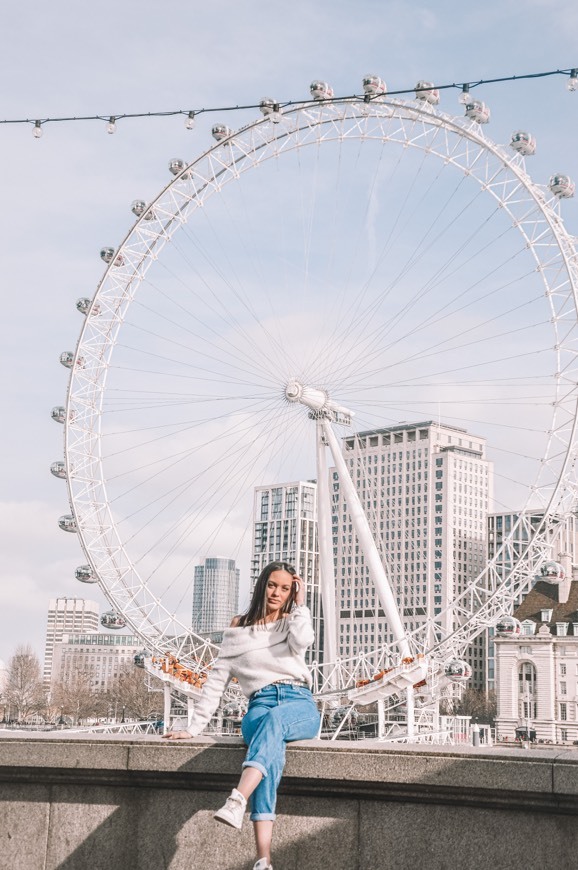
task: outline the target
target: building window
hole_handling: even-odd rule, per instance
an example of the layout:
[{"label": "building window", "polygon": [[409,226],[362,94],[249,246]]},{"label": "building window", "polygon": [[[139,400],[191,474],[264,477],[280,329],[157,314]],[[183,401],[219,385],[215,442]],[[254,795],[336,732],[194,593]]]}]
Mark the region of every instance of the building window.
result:
[{"label": "building window", "polygon": [[560,684],[560,694],[562,695],[566,695],[567,693],[567,683],[563,680]]},{"label": "building window", "polygon": [[560,720],[563,721],[567,721],[567,703],[563,702],[564,703],[560,703]]},{"label": "building window", "polygon": [[520,700],[530,704],[533,703],[536,697],[536,689],[537,685],[536,670],[533,664],[529,662],[524,662],[520,664],[518,675]]}]

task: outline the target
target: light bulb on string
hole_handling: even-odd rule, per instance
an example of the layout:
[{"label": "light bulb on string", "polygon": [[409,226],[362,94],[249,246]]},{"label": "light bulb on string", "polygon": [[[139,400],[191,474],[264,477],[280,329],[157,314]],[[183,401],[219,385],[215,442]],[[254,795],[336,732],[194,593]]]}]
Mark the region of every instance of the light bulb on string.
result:
[{"label": "light bulb on string", "polygon": [[116,118],[113,116],[111,116],[108,121],[106,129],[108,134],[114,134],[116,131]]},{"label": "light bulb on string", "polygon": [[469,89],[469,84],[462,84],[462,91],[458,98],[459,103],[463,105],[467,105],[472,99]]},{"label": "light bulb on string", "polygon": [[194,128],[195,124],[195,113],[194,111],[190,111],[186,120],[185,121],[185,127],[187,130],[191,130]]},{"label": "light bulb on string", "polygon": [[41,138],[43,134],[41,123],[38,119],[35,123],[33,130],[33,134],[34,138]]},{"label": "light bulb on string", "polygon": [[573,92],[578,90],[578,69],[571,69],[570,76],[567,83],[567,87],[568,91]]}]

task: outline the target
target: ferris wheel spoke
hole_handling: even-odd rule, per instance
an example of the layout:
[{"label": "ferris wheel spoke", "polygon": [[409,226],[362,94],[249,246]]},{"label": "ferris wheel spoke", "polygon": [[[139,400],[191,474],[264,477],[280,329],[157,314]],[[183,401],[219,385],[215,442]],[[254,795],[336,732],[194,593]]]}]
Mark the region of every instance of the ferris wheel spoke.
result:
[{"label": "ferris wheel spoke", "polygon": [[[267,378],[263,368],[253,364],[248,354],[244,359],[228,350],[227,356],[223,356],[223,347],[215,342],[208,342],[192,331],[186,330],[197,342],[201,342],[206,346],[206,350],[201,350],[198,345],[192,345],[176,340],[174,336],[164,335],[160,333],[135,324],[131,324],[132,328],[141,332],[152,336],[170,344],[171,346],[194,352],[195,357],[204,360],[209,360],[213,363],[218,363],[225,371],[232,370],[244,373],[250,377],[276,383],[272,378]],[[163,316],[155,311],[148,306],[144,306],[158,318]],[[173,326],[179,325],[173,321]]]},{"label": "ferris wheel spoke", "polygon": [[[184,528],[168,552],[163,554],[163,559],[172,553],[190,531],[194,522],[207,511],[214,510],[224,498],[229,498],[232,487],[242,481],[246,481],[246,475],[251,473],[258,462],[263,461],[263,454],[256,452],[249,460],[244,462],[229,463],[222,469],[215,481],[211,481],[200,494],[201,502],[197,504],[192,518],[190,518],[191,510],[190,504],[186,508],[172,529],[176,532],[177,527],[184,524]],[[265,452],[265,460],[274,454],[276,443],[283,431],[283,426],[280,422],[273,429],[265,422],[261,429],[256,432],[258,439],[266,433],[272,436],[270,445]],[[141,560],[150,555],[166,536],[150,544],[147,549],[142,553]],[[162,560],[155,567],[150,576],[157,572],[162,565]],[[224,464],[216,462],[213,467]],[[224,487],[223,483],[228,483],[229,487]]]}]

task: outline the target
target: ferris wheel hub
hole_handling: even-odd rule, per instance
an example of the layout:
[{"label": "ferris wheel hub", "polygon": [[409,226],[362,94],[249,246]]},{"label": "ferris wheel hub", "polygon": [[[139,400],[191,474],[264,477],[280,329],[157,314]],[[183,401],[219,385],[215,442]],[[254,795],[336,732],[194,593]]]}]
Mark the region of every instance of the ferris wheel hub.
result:
[{"label": "ferris wheel hub", "polygon": [[319,388],[306,386],[294,378],[285,385],[285,398],[292,403],[299,403],[310,409],[312,418],[324,417],[338,422],[349,423],[353,413],[348,409],[332,401],[326,390]]}]

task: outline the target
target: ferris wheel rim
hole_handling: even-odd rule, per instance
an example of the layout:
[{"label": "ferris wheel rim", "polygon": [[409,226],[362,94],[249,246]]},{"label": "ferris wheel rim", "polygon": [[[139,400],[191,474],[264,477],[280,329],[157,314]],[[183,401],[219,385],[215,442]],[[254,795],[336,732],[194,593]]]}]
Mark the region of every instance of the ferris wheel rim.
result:
[{"label": "ferris wheel rim", "polygon": [[[413,103],[384,98],[370,102],[369,107],[350,99],[327,106],[298,105],[287,111],[285,116],[305,117],[308,121],[301,126],[284,132],[284,136],[288,140],[303,130],[315,130],[324,125],[336,125],[345,121],[348,111],[356,107],[358,120],[362,122],[369,117],[380,117],[384,111],[406,113],[438,128],[448,129],[475,144],[478,148],[490,151],[514,173],[525,191],[529,193],[535,204],[547,218],[549,225],[565,263],[575,302],[577,289],[567,248],[570,238],[557,218],[556,211],[548,203],[540,187],[534,184],[524,172],[522,160],[517,162],[507,154],[501,146],[497,146],[485,137],[481,128],[473,122],[464,122],[428,107],[419,106]],[[272,128],[269,138],[265,137],[259,146],[241,153],[237,160],[243,161],[280,138],[272,124],[265,117],[247,125],[234,133],[224,142],[215,144],[182,170],[159,194],[146,209],[152,213],[163,201],[164,196],[174,193],[174,212],[168,219],[163,233],[152,239],[140,262],[151,262],[157,251],[172,235],[167,235],[167,227],[174,225],[173,232],[188,219],[184,209],[192,204],[193,199],[185,197],[179,190],[179,186],[201,161],[213,159],[224,150],[242,142],[242,137],[252,131]],[[70,410],[79,397],[74,387],[79,379],[77,369],[73,364],[67,396],[65,428],[65,455],[67,464],[69,492],[73,513],[77,521],[81,542],[90,563],[98,572],[103,565],[95,566],[94,551],[86,543],[79,502],[72,485],[77,469],[69,458],[74,452],[74,433],[78,428],[79,419],[71,420]],[[138,230],[145,230],[152,237],[145,213],[136,222],[115,252],[115,257],[125,255]],[[112,261],[98,286],[93,302],[93,307],[104,299],[107,279],[118,269]],[[148,607],[164,613],[164,618],[168,620],[173,617],[163,606],[162,602],[148,590],[146,583],[140,578],[140,590],[145,591],[155,599]],[[75,363],[85,349],[84,340],[92,319],[89,312],[82,329],[75,353]],[[128,304],[143,276],[138,274],[136,267],[127,280],[125,286],[129,295]],[[148,623],[150,617],[148,613],[140,628],[135,628],[134,616],[129,616],[128,622],[140,636],[155,644],[155,639],[143,632],[143,625]],[[107,347],[112,353],[113,341],[112,332],[119,329],[122,323],[121,319],[110,322],[109,342],[104,341],[102,347]],[[125,613],[126,603],[120,603],[120,598],[105,586],[107,596],[113,605]],[[568,462],[575,443],[576,431],[576,411],[575,407],[573,429],[566,453]],[[101,487],[106,507],[106,481],[103,474],[94,480]],[[221,167],[215,171],[214,179],[228,170],[221,157]],[[551,504],[562,485],[561,477],[550,499]],[[106,372],[99,393],[101,401],[105,391]],[[206,645],[206,640],[196,636],[195,641]],[[258,163],[253,162],[240,171],[252,168]],[[187,629],[186,637],[195,637],[193,632]],[[298,148],[315,141],[297,144],[293,146]],[[346,109],[342,117],[337,117],[342,107]],[[130,587],[129,594],[134,593],[135,584]],[[114,530],[114,522],[111,515],[110,524]],[[80,383],[80,393],[84,389]],[[170,647],[175,648],[172,640]],[[119,548],[122,553],[122,541]]]}]

